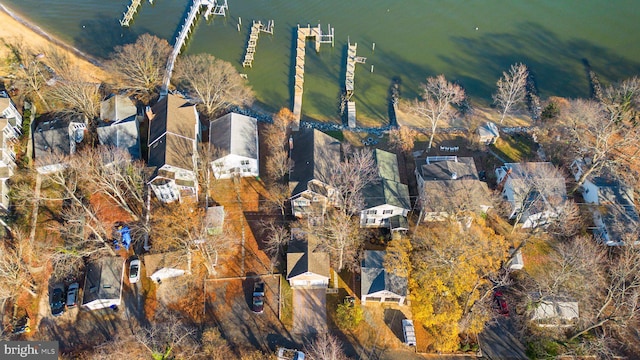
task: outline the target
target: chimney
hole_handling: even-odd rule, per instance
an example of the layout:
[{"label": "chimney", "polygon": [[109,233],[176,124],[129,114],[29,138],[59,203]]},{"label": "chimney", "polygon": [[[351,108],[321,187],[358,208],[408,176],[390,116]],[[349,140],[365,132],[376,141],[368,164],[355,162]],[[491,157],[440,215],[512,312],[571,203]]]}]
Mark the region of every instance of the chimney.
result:
[{"label": "chimney", "polygon": [[456,172],[452,172],[451,177],[452,181],[453,180],[457,179],[457,174]]},{"label": "chimney", "polygon": [[290,151],[293,150],[293,144],[294,146],[293,138],[294,137],[290,136],[289,141],[289,149]]},{"label": "chimney", "polygon": [[150,106],[146,106],[145,111],[145,113],[150,122],[152,121],[155,115],[154,114]]}]

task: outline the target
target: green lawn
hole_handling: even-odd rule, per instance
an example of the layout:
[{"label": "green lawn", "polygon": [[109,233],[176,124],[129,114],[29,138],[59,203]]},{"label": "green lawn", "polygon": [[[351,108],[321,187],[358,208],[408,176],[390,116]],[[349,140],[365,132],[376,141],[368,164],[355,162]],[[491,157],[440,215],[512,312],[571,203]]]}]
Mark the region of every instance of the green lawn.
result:
[{"label": "green lawn", "polygon": [[533,141],[530,136],[522,134],[524,135],[502,135],[495,144],[489,147],[498,155],[508,162],[520,162],[535,159],[537,146]]}]

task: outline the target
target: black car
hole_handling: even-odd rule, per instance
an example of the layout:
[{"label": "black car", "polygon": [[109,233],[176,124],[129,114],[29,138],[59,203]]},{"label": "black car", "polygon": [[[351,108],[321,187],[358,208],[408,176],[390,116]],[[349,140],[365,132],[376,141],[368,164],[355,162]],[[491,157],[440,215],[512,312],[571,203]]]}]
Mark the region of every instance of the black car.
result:
[{"label": "black car", "polygon": [[58,316],[62,315],[65,309],[65,295],[64,288],[60,285],[53,287],[51,295],[51,304],[50,302],[51,310],[51,314],[54,316]]},{"label": "black car", "polygon": [[253,297],[252,304],[252,311],[256,313],[262,313],[264,309],[264,288],[265,284],[261,281],[257,281],[259,282],[254,283]]}]

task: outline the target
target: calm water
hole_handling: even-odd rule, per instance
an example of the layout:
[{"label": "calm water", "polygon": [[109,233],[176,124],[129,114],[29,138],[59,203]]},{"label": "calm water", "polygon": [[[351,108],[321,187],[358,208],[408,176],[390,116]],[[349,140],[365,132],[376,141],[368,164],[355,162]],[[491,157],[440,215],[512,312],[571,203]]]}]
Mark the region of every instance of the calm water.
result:
[{"label": "calm water", "polygon": [[[217,17],[208,22],[200,21],[191,39],[187,53],[209,52],[236,65],[240,71],[246,73],[261,102],[269,109],[291,106],[292,38],[296,24],[331,24],[335,29],[336,38],[335,47],[323,44],[319,55],[307,47],[303,117],[336,121],[338,102],[344,70],[345,47],[348,38],[359,45],[358,55],[368,57],[366,65],[356,65],[355,96],[359,121],[387,123],[387,90],[393,78],[402,80],[402,97],[414,98],[417,86],[425,77],[444,73],[448,79],[459,81],[476,100],[489,103],[496,79],[509,64],[519,61],[526,63],[535,74],[541,95],[589,96],[583,60],[587,60],[605,83],[640,74],[640,22],[637,17],[640,7],[639,0],[539,0],[535,1],[461,0],[434,1],[424,0],[385,1],[378,0],[228,0],[230,8],[227,18]],[[5,4],[76,47],[95,56],[104,57],[118,44],[132,41],[140,33],[149,32],[168,39],[173,39],[185,14],[188,0],[156,0],[154,6],[144,1],[130,29],[120,28],[118,21],[129,0],[1,0]],[[275,35],[262,34],[258,43],[253,68],[242,69],[241,65],[251,19],[275,21]],[[242,19],[241,33],[237,31],[238,18]]]}]

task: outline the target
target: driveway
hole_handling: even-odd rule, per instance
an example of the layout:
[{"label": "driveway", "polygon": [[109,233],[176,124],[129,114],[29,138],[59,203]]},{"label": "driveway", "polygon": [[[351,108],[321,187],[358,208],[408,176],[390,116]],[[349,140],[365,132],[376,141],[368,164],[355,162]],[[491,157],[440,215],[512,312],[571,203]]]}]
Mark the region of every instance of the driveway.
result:
[{"label": "driveway", "polygon": [[327,331],[326,304],[326,288],[309,288],[307,289],[293,289],[293,332],[297,334],[306,335],[312,335],[318,333]]},{"label": "driveway", "polygon": [[[274,351],[277,346],[298,347],[278,317],[279,278],[274,276],[255,277],[245,278],[218,280],[209,279],[206,284],[207,295],[206,308],[206,321],[217,326],[225,339],[234,347],[242,348],[251,345],[268,353]],[[265,283],[265,293],[264,312],[259,315],[251,311],[253,285],[259,278]]]},{"label": "driveway", "polygon": [[502,318],[492,324],[488,324],[479,335],[479,341],[480,347],[484,356],[489,359],[520,360],[524,360],[528,359],[525,353],[524,346],[512,335],[513,327],[510,323],[509,319]]}]

